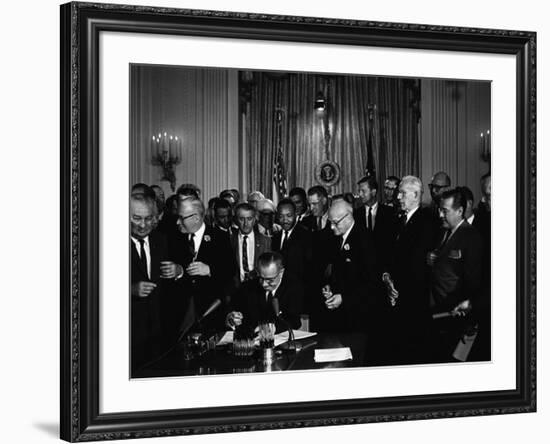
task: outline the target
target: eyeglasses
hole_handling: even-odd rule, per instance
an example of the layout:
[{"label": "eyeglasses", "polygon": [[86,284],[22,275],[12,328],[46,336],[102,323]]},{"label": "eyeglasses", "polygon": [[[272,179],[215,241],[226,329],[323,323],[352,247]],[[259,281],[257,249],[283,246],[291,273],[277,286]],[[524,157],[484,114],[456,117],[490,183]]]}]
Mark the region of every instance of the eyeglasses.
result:
[{"label": "eyeglasses", "polygon": [[343,216],[343,217],[338,220],[334,221],[329,221],[330,225],[333,226],[338,226],[345,218],[349,216],[349,213],[348,213]]},{"label": "eyeglasses", "polygon": [[260,273],[259,278],[259,280],[266,283],[271,284],[275,282],[276,280],[280,275],[282,271],[281,269],[275,276],[271,277],[263,277]]},{"label": "eyeglasses", "polygon": [[185,220],[197,215],[197,213],[195,213],[185,216],[180,216],[179,219],[181,222],[185,221]]},{"label": "eyeglasses", "polygon": [[434,190],[439,191],[443,189],[448,188],[448,186],[446,185],[441,185],[429,184],[429,188]]}]

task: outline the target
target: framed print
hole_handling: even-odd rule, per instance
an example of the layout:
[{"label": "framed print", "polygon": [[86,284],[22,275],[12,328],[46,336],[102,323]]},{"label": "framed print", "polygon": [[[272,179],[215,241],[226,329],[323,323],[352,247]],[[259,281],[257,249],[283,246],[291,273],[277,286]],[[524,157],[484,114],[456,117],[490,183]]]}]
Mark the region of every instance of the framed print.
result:
[{"label": "framed print", "polygon": [[[454,28],[442,26],[68,2],[61,7],[62,200],[61,437],[70,442],[535,411],[535,296],[536,34],[525,31]],[[291,254],[289,242],[301,229],[306,240]],[[425,228],[406,236],[416,223]]]}]

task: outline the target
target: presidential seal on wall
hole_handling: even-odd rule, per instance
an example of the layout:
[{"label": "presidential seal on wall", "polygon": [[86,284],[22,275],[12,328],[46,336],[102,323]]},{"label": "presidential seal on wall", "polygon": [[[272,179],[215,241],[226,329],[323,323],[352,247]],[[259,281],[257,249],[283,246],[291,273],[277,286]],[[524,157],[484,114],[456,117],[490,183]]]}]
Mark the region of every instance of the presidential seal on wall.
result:
[{"label": "presidential seal on wall", "polygon": [[340,179],[340,168],[338,164],[330,160],[326,160],[317,165],[315,172],[315,176],[318,183],[326,187],[332,186],[338,183]]}]

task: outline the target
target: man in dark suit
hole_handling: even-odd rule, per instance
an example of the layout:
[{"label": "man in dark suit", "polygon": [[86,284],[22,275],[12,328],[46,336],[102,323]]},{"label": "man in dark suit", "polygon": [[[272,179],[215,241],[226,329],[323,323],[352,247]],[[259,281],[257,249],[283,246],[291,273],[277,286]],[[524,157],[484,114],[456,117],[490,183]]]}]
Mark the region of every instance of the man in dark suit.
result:
[{"label": "man in dark suit", "polygon": [[[179,233],[170,240],[170,246],[177,263],[182,265],[184,271],[177,278],[167,307],[177,334],[189,328],[197,318],[218,299],[226,302],[231,286],[231,279],[234,273],[235,265],[229,239],[204,223],[205,209],[202,201],[195,197],[190,197],[179,202],[178,209],[178,221]],[[223,322],[222,310],[218,310],[204,324],[205,328],[220,326]]]},{"label": "man in dark suit", "polygon": [[454,316],[444,318],[436,323],[435,356],[437,360],[449,361],[456,346],[461,338],[467,323],[472,320],[464,318],[480,298],[483,244],[481,237],[477,229],[471,226],[464,218],[467,205],[464,192],[459,188],[443,192],[440,203],[440,213],[444,234],[437,248],[428,255],[428,264],[431,268],[431,293],[433,300],[433,313],[451,312]]},{"label": "man in dark suit", "polygon": [[294,202],[296,210],[296,216],[297,222],[301,224],[303,219],[308,215],[308,204],[306,191],[300,187],[295,187],[290,190],[289,194],[289,198]]},{"label": "man in dark suit", "polygon": [[393,208],[379,204],[377,200],[378,184],[374,176],[367,176],[362,178],[358,181],[359,195],[363,204],[364,205],[354,211],[354,217],[359,227],[366,230],[373,237],[378,255],[378,268],[381,270],[388,267],[391,259],[391,255],[392,245],[395,239],[397,228],[397,217]]},{"label": "man in dark suit", "polygon": [[239,227],[238,232],[233,233],[231,237],[231,247],[234,260],[237,265],[233,278],[233,290],[239,288],[242,283],[252,278],[256,278],[257,270],[258,260],[262,253],[269,251],[271,248],[271,238],[263,235],[256,230],[256,209],[250,203],[239,203],[235,210],[237,226]]},{"label": "man in dark suit", "polygon": [[404,176],[399,185],[398,198],[403,214],[399,222],[398,233],[394,244],[391,265],[384,275],[387,279],[387,294],[391,310],[388,325],[388,340],[391,344],[390,348],[389,363],[398,364],[419,363],[426,362],[430,355],[430,346],[429,337],[431,325],[431,317],[429,299],[429,270],[426,262],[426,258],[433,245],[433,218],[430,209],[421,208],[423,186],[420,179],[414,176]]},{"label": "man in dark suit", "polygon": [[322,314],[322,320],[318,328],[323,331],[358,332],[374,331],[374,324],[379,316],[377,308],[384,301],[381,292],[380,282],[376,275],[376,257],[371,237],[354,221],[352,205],[343,200],[336,200],[331,206],[329,212],[329,222],[335,236],[330,257],[330,272],[327,280],[322,289],[322,293],[325,310]]},{"label": "man in dark suit", "polygon": [[300,313],[303,295],[303,289],[300,282],[295,280],[290,274],[286,273],[282,255],[277,252],[265,252],[258,258],[258,273],[257,277],[244,283],[239,290],[232,302],[232,309],[226,317],[226,325],[231,328],[244,326],[248,330],[254,330],[261,322],[274,322],[276,326],[276,331],[283,331],[287,329],[287,325],[294,329],[301,328]]},{"label": "man in dark suit", "polygon": [[280,201],[277,207],[277,220],[282,229],[272,237],[272,250],[281,252],[285,261],[285,269],[290,273],[302,280],[305,284],[310,273],[311,262],[312,258],[312,235],[306,228],[297,223],[297,215],[294,202],[288,198]]},{"label": "man in dark suit", "polygon": [[397,197],[398,188],[400,180],[398,177],[392,175],[387,177],[384,183],[384,191],[383,195],[384,199],[382,205],[393,209],[396,214],[399,211],[400,207]]},{"label": "man in dark suit", "polygon": [[152,198],[139,193],[130,197],[130,223],[131,239],[130,244],[131,272],[131,358],[133,370],[163,351],[163,340],[161,304],[168,280],[173,280],[183,268],[169,260],[166,241],[163,235],[153,229],[156,211],[156,201]]},{"label": "man in dark suit", "polygon": [[319,298],[319,293],[326,278],[331,250],[335,237],[328,221],[328,212],[329,202],[327,190],[322,186],[314,186],[308,189],[307,196],[310,214],[306,216],[302,219],[301,224],[312,233],[312,252],[313,258],[311,266],[311,285],[310,290],[307,295],[306,305],[311,317],[311,328],[315,331],[318,327],[318,321],[322,323],[323,314],[326,310],[324,304]]}]

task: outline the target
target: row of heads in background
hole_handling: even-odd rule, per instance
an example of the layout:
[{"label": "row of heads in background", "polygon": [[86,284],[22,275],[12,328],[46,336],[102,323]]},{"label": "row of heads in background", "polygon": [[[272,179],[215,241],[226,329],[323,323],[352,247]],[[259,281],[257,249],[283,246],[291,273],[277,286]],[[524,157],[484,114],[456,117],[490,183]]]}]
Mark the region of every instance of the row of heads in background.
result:
[{"label": "row of heads in background", "polygon": [[[307,192],[304,188],[296,187],[290,190],[288,198],[294,202],[297,214],[302,215],[310,211],[317,215],[317,207],[321,211],[326,211],[326,206],[331,201],[342,199],[356,207],[371,201],[377,198],[378,185],[375,178],[371,176],[362,178],[358,183],[359,187],[359,197],[349,192],[329,196],[327,189],[319,185],[309,188]],[[154,199],[157,203],[158,213],[162,214],[166,211],[172,214],[177,214],[178,201],[187,197],[193,197],[201,199],[201,191],[199,187],[190,183],[181,185],[174,194],[166,199],[163,189],[157,185],[149,185],[142,183],[137,183],[132,187],[131,195],[141,194]],[[237,204],[241,203],[241,195],[237,189],[225,189],[217,197],[211,198],[208,202],[208,210],[212,210],[216,207],[226,207],[225,202],[229,203],[230,208],[234,209]],[[253,206],[258,213],[276,213],[276,208],[272,200],[268,199],[260,190],[249,192],[246,201]],[[383,203],[394,205],[397,201],[397,191],[399,184],[399,178],[391,176],[385,180]]]},{"label": "row of heads in background", "polygon": [[[327,210],[330,203],[339,200],[347,201],[352,207],[359,207],[363,205],[371,205],[379,201],[383,204],[399,209],[401,205],[398,199],[399,187],[401,180],[395,176],[388,176],[385,180],[382,193],[379,192],[379,186],[375,176],[365,176],[358,181],[358,196],[350,192],[329,196],[327,189],[319,184],[306,190],[300,187],[291,188],[288,197],[294,204],[297,217],[309,212],[317,217],[322,216]],[[132,187],[131,195],[140,194],[153,198],[157,204],[158,214],[166,213],[177,215],[179,201],[188,197],[194,197],[201,200],[201,191],[199,187],[190,183],[180,185],[175,194],[165,199],[165,195],[161,187],[157,185],[149,186],[140,182]],[[212,218],[217,208],[222,212],[227,211],[229,217],[234,214],[235,206],[242,202],[240,192],[236,189],[227,189],[220,192],[219,196],[209,199],[207,209],[207,218]],[[247,196],[246,202],[253,206],[259,217],[273,217],[277,210],[273,202],[260,191],[251,191]],[[451,179],[447,173],[440,171],[433,175],[428,186],[433,204],[438,206],[442,193],[451,188]],[[481,201],[490,211],[491,189],[490,172],[481,177]],[[468,196],[473,193],[468,188],[464,187]]]}]

